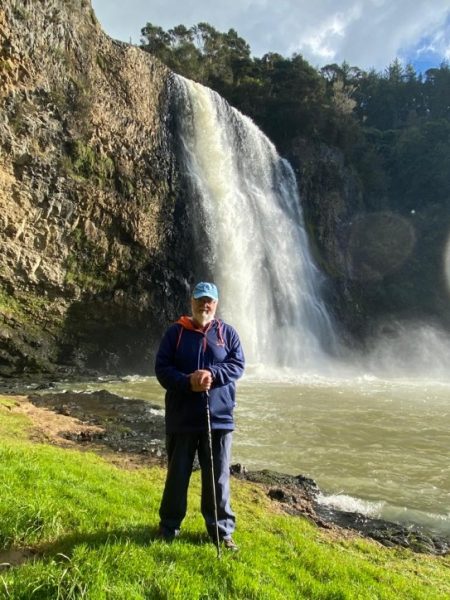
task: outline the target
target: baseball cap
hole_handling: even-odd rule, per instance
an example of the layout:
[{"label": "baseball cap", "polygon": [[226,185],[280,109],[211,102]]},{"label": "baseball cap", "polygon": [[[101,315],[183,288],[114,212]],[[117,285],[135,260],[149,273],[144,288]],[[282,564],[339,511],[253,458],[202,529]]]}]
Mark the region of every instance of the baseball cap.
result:
[{"label": "baseball cap", "polygon": [[193,290],[192,295],[193,298],[196,299],[203,297],[208,297],[218,301],[218,291],[216,285],[212,283],[206,282],[200,282],[196,284]]}]

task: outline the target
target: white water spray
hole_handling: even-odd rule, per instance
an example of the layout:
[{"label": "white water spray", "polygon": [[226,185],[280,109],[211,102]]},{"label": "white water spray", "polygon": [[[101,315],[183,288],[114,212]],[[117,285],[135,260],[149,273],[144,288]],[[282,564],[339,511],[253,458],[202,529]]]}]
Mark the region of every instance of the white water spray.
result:
[{"label": "white water spray", "polygon": [[289,164],[278,155],[273,145],[251,120],[229,106],[223,98],[204,86],[176,76],[175,84],[180,113],[180,133],[186,174],[191,186],[190,218],[197,232],[196,247],[202,249],[207,247],[205,260],[219,288],[221,316],[239,330],[249,362],[268,366],[283,365],[303,370],[321,370],[329,359],[323,351],[338,346],[333,323],[321,298],[320,289],[323,278],[313,263],[308,246],[295,176]]}]

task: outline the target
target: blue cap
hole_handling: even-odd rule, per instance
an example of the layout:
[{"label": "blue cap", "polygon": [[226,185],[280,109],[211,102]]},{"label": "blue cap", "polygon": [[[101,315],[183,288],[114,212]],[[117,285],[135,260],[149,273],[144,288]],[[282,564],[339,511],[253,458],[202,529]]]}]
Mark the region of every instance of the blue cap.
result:
[{"label": "blue cap", "polygon": [[193,299],[198,299],[202,297],[208,297],[218,301],[218,291],[216,285],[212,283],[206,282],[200,282],[194,287],[192,295]]}]

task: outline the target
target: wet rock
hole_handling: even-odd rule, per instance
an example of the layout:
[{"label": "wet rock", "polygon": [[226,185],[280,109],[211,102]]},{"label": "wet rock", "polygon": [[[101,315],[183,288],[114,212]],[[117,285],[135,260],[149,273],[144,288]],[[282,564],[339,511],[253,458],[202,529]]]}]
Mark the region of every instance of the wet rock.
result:
[{"label": "wet rock", "polygon": [[290,504],[296,504],[297,500],[296,496],[286,493],[286,491],[280,488],[272,488],[268,490],[268,495],[271,499],[276,500],[279,502]]},{"label": "wet rock", "polygon": [[405,525],[368,517],[359,513],[326,509],[320,505],[316,509],[323,518],[331,520],[334,524],[347,529],[352,529],[366,536],[376,540],[382,544],[389,547],[399,546],[404,548],[408,548],[416,552],[440,555],[447,555],[450,551],[450,539],[446,539],[428,532],[423,528],[413,524]]},{"label": "wet rock", "polygon": [[400,547],[407,548],[415,552],[439,555],[445,555],[450,553],[450,540],[427,531],[423,528],[413,524],[405,525],[373,518],[354,512],[342,511],[320,503],[318,499],[321,492],[315,481],[301,475],[293,476],[268,470],[254,471],[248,471],[241,465],[234,465],[231,469],[232,474],[237,478],[263,484],[267,491],[267,495],[274,501],[278,502],[288,514],[306,516],[322,527],[328,527],[336,526],[355,531],[364,536],[375,540],[388,547]]},{"label": "wet rock", "polygon": [[231,468],[231,473],[237,477],[271,486],[277,486],[281,489],[294,489],[302,496],[304,496],[311,500],[316,498],[319,494],[320,490],[316,483],[313,479],[301,475],[293,476],[286,474],[280,473],[267,469],[255,471],[248,471],[241,465],[236,465]]},{"label": "wet rock", "polygon": [[238,463],[235,464],[230,466],[230,472],[231,474],[236,476],[237,477],[240,475],[245,475],[247,472],[246,468],[242,464]]}]

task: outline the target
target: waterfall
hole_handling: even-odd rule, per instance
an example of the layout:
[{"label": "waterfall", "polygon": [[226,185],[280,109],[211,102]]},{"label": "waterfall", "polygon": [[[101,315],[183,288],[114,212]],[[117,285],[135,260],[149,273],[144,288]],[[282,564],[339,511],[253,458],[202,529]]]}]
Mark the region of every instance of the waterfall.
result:
[{"label": "waterfall", "polygon": [[278,155],[274,146],[252,121],[233,108],[214,91],[176,75],[174,86],[182,169],[189,190],[186,208],[194,234],[194,243],[204,263],[207,274],[213,278],[219,288],[221,317],[238,329],[249,362],[269,366],[287,366],[304,371],[320,369],[329,360],[325,351],[337,346],[334,324],[321,297],[322,276],[313,262],[309,248],[295,176],[289,163]]}]

